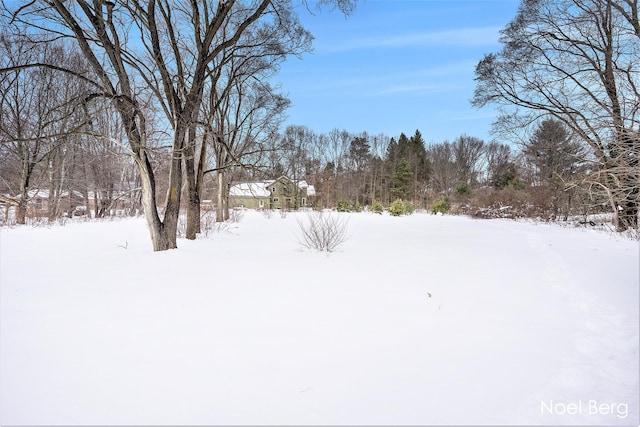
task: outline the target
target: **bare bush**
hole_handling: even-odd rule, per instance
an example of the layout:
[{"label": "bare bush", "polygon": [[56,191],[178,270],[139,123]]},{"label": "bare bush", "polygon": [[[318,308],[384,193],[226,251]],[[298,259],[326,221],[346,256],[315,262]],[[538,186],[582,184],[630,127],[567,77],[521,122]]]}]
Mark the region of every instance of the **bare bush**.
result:
[{"label": "bare bush", "polygon": [[450,211],[455,214],[465,214],[477,218],[524,218],[528,217],[533,218],[537,217],[545,219],[549,219],[546,207],[544,205],[544,200],[538,200],[533,194],[528,192],[510,188],[501,189],[489,188],[477,189],[464,205],[455,204]]},{"label": "bare bush", "polygon": [[311,212],[306,217],[306,221],[297,220],[301,231],[299,243],[303,246],[310,249],[314,249],[320,252],[333,252],[342,244],[347,240],[348,219],[344,216],[322,212]]},{"label": "bare bush", "polygon": [[239,223],[242,219],[244,217],[245,211],[242,209],[232,209],[229,213],[229,217],[228,221],[232,222],[233,223]]},{"label": "bare bush", "polygon": [[[216,222],[216,212],[212,210],[213,211],[203,211],[200,216],[201,226],[201,230],[198,234],[198,238],[208,238],[216,234],[224,232],[228,232],[237,227],[233,224],[239,223],[245,213],[239,210],[234,210],[230,212],[230,217],[226,221],[220,222]],[[178,219],[177,236],[180,238],[186,238],[187,218],[186,214],[181,214]]]}]

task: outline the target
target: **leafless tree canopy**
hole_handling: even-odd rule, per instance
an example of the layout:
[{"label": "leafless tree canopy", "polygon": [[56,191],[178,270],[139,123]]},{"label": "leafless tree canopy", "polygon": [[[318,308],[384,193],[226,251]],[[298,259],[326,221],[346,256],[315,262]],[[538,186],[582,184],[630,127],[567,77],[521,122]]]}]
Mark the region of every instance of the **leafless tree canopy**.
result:
[{"label": "leafless tree canopy", "polygon": [[477,85],[473,102],[479,107],[493,102],[502,108],[503,118],[499,124],[519,126],[529,124],[552,117],[561,122],[574,134],[580,137],[590,148],[597,166],[586,179],[594,186],[599,186],[607,193],[620,230],[638,227],[638,207],[640,192],[637,154],[640,147],[640,103],[640,34],[638,30],[638,3],[634,0],[524,0],[516,17],[502,32],[503,51],[485,56],[476,67]]},{"label": "leafless tree canopy", "polygon": [[[127,145],[140,177],[142,204],[150,230],[154,251],[175,248],[183,180],[186,173],[190,220],[199,217],[199,179],[203,169],[195,166],[195,150],[198,143],[207,144],[197,133],[202,113],[202,103],[207,87],[218,89],[219,70],[228,66],[228,61],[246,56],[253,58],[251,63],[235,65],[234,83],[226,86],[237,89],[252,67],[254,77],[262,70],[272,68],[287,55],[298,54],[308,48],[309,34],[299,25],[292,2],[280,0],[267,0],[211,2],[185,2],[168,0],[130,1],[91,1],[38,0],[15,6],[2,4],[2,23],[8,27],[12,38],[41,43],[59,40],[68,41],[78,48],[88,65],[89,70],[76,70],[54,61],[43,62],[31,59],[3,68],[3,74],[21,68],[45,68],[83,80],[92,87],[85,100],[107,99],[117,112],[125,134],[123,144]],[[169,176],[166,200],[162,209],[158,205],[156,174],[149,143],[155,131],[151,125],[159,112],[163,113],[169,130],[165,143],[172,148],[168,163]],[[326,0],[319,3],[333,5],[348,14],[356,2],[348,0]],[[200,224],[187,225],[187,237],[194,238]],[[219,133],[213,141],[221,143],[228,133],[228,128],[223,136]],[[35,34],[40,34],[41,38],[35,41]],[[245,84],[243,92],[251,90]]]},{"label": "leafless tree canopy", "polygon": [[[640,39],[637,0],[523,0],[516,18],[502,31],[502,51],[486,55],[477,66],[474,105],[498,104],[501,114],[494,127],[497,139],[489,142],[464,134],[451,141],[431,141],[419,131],[392,137],[337,129],[319,135],[303,123],[280,129],[289,101],[281,88],[270,83],[284,59],[309,51],[313,37],[301,25],[291,2],[283,0],[234,0],[223,2],[60,0],[36,0],[20,4],[2,3],[0,10],[0,107],[0,186],[16,206],[21,223],[36,192],[46,189],[50,202],[46,213],[53,218],[93,199],[95,216],[116,209],[144,210],[154,250],[175,248],[180,209],[186,210],[185,237],[193,240],[200,231],[202,199],[215,199],[219,222],[229,218],[229,188],[233,181],[275,179],[284,174],[294,181],[306,180],[317,188],[312,204],[317,207],[347,206],[355,211],[367,206],[388,206],[399,198],[420,209],[447,208],[467,213],[479,206],[490,205],[492,213],[514,204],[524,207],[520,214],[550,219],[603,211],[603,204],[614,213],[617,229],[638,228],[640,127],[639,120]],[[321,0],[314,5],[334,7],[349,15],[355,0]],[[316,6],[303,2],[313,14]]]}]

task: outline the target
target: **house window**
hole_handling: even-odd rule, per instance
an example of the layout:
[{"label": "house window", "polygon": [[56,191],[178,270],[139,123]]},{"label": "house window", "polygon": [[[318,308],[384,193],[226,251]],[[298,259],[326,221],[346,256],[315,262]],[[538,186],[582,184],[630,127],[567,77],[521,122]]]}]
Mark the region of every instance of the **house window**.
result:
[{"label": "house window", "polygon": [[273,202],[279,202],[279,198],[275,197],[273,198]]},{"label": "house window", "polygon": [[259,201],[259,206],[260,208],[264,208],[264,201],[262,200]]},{"label": "house window", "polygon": [[276,192],[276,187],[274,187],[276,186],[272,187],[271,191],[274,192]]},{"label": "house window", "polygon": [[302,198],[301,200],[301,204],[304,205],[306,205],[306,198]]}]

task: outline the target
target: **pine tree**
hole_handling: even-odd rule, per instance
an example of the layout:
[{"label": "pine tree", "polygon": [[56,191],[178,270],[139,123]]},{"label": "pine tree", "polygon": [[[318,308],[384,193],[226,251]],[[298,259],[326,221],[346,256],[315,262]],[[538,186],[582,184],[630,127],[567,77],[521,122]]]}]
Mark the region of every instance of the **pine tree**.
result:
[{"label": "pine tree", "polygon": [[405,199],[410,195],[411,188],[410,184],[413,176],[413,173],[405,159],[402,159],[398,164],[394,173],[392,176],[392,187],[390,191],[394,196],[398,198]]},{"label": "pine tree", "polygon": [[564,189],[574,188],[573,182],[576,174],[582,167],[583,150],[563,124],[556,120],[543,120],[532,137],[525,146],[523,152],[526,158],[536,169],[537,184],[545,187],[549,193],[551,205],[555,215],[563,210],[566,218],[571,207],[572,192]]}]

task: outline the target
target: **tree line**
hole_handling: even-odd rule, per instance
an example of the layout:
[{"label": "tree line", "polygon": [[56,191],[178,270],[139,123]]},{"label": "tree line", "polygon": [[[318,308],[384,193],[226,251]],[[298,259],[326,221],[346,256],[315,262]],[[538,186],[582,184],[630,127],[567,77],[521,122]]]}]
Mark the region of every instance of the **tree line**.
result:
[{"label": "tree line", "polygon": [[[0,10],[0,104],[0,194],[11,194],[17,206],[17,222],[23,222],[34,190],[47,189],[50,199],[48,215],[53,218],[64,213],[61,200],[73,192],[94,200],[95,216],[105,215],[116,205],[144,212],[155,251],[175,248],[179,212],[187,212],[186,236],[192,240],[200,230],[201,201],[214,197],[219,221],[228,218],[228,188],[235,181],[274,178],[284,174],[295,181],[305,179],[317,186],[316,206],[333,207],[341,201],[356,208],[403,199],[422,209],[441,208],[487,215],[516,204],[522,214],[553,218],[608,209],[618,229],[638,228],[640,126],[638,118],[640,39],[637,0],[523,0],[515,18],[502,32],[502,50],[482,57],[476,68],[475,106],[498,105],[500,112],[491,142],[464,134],[452,141],[426,142],[420,131],[392,137],[336,130],[320,135],[303,125],[280,129],[289,100],[271,80],[286,57],[310,51],[312,36],[300,23],[293,5],[288,1],[264,0],[213,2],[64,0],[39,0],[13,6],[2,3]],[[353,0],[318,1],[350,13],[356,4]]]},{"label": "tree line", "polygon": [[386,207],[398,199],[411,203],[417,209],[431,210],[435,205],[447,205],[451,210],[468,213],[495,205],[514,204],[514,197],[520,198],[520,205],[530,204],[530,210],[525,214],[547,219],[566,218],[571,214],[603,212],[603,197],[582,184],[590,169],[591,163],[587,156],[584,144],[559,121],[550,119],[541,122],[526,142],[516,150],[508,144],[495,141],[487,142],[477,137],[462,135],[452,141],[426,142],[419,129],[409,136],[403,133],[396,137],[390,137],[384,134],[370,135],[366,132],[356,133],[335,129],[328,133],[317,133],[305,126],[289,125],[279,137],[269,156],[265,156],[260,168],[238,171],[233,179],[249,181],[284,175],[294,178],[301,177],[315,184],[317,195],[314,203],[317,208],[343,206],[358,210],[378,203]]}]

